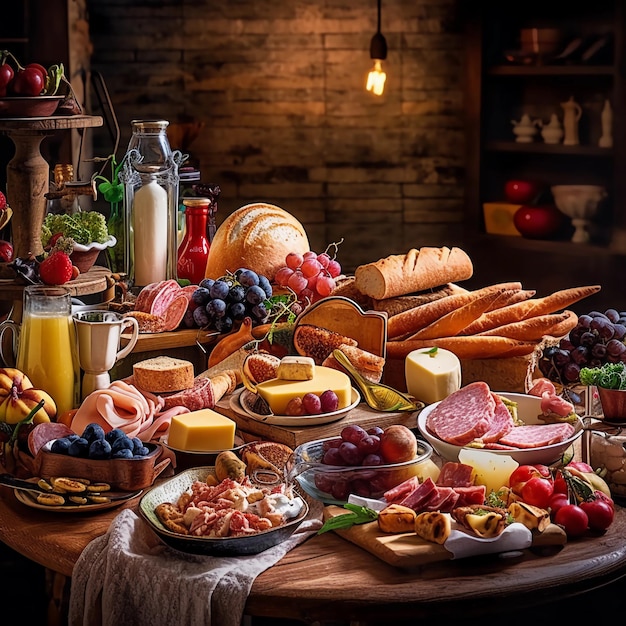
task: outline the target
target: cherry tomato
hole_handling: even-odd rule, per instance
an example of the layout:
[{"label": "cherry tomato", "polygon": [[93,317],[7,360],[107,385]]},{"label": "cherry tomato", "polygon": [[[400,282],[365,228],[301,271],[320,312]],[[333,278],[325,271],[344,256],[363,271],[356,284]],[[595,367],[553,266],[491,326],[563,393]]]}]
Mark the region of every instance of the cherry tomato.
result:
[{"label": "cherry tomato", "polygon": [[572,504],[568,504],[561,507],[556,514],[554,520],[556,524],[563,527],[568,537],[577,537],[583,535],[586,531],[588,527],[588,518],[587,514],[580,506]]},{"label": "cherry tomato", "polygon": [[569,503],[567,495],[560,493],[554,493],[550,498],[548,506],[551,512],[551,517],[554,519],[558,510]]},{"label": "cherry tomato", "polygon": [[568,487],[566,482],[561,471],[558,469],[554,478],[554,493],[564,494],[568,494]]},{"label": "cherry tomato", "polygon": [[512,472],[509,478],[509,486],[516,495],[521,495],[521,492],[524,485],[530,478],[537,477],[551,479],[550,469],[544,465],[520,465]]},{"label": "cherry tomato", "polygon": [[551,480],[537,476],[532,476],[523,486],[521,492],[521,496],[524,502],[542,508],[547,508],[549,504],[550,499],[553,494],[553,485]]},{"label": "cherry tomato", "polygon": [[594,499],[582,502],[579,506],[588,515],[588,525],[592,530],[601,531],[606,531],[613,521],[614,515],[614,510],[608,503],[600,499]]},{"label": "cherry tomato", "polygon": [[0,65],[0,96],[5,96],[7,91],[7,87],[14,77],[14,72],[12,67],[7,63],[3,63],[5,64]]},{"label": "cherry tomato", "polygon": [[45,86],[45,82],[47,75],[47,71],[45,67],[38,63],[30,63],[25,66],[27,68],[32,68],[36,69],[41,73],[42,79]]},{"label": "cherry tomato", "polygon": [[11,84],[13,92],[17,95],[26,96],[36,96],[40,95],[44,87],[44,81],[39,70],[35,68],[25,68],[25,69],[18,71]]},{"label": "cherry tomato", "polygon": [[614,510],[614,501],[603,492],[599,490],[595,490],[594,495],[595,499],[605,502]]}]

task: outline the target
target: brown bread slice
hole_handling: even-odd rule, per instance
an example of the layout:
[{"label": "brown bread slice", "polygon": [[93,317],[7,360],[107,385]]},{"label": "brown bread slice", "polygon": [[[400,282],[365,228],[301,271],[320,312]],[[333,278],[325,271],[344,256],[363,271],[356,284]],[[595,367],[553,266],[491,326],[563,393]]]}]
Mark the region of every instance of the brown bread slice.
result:
[{"label": "brown bread slice", "polygon": [[[338,347],[346,356],[357,371],[369,381],[379,383],[382,377],[385,360],[384,358],[362,349],[356,346],[351,346],[347,344],[343,344]],[[344,372],[346,371],[339,363],[331,353],[322,363],[323,366],[332,368]]]},{"label": "brown bread slice", "polygon": [[312,357],[317,365],[322,365],[323,361],[331,354],[333,350],[338,348],[343,344],[351,346],[357,346],[357,341],[341,334],[327,329],[307,324],[301,324],[296,327],[293,336],[293,341],[296,351],[302,356]]}]

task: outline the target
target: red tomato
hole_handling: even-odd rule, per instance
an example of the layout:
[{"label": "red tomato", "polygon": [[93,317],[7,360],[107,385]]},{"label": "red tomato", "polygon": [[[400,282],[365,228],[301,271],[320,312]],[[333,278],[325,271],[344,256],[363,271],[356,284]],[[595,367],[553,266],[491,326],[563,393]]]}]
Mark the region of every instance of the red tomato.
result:
[{"label": "red tomato", "polygon": [[580,461],[574,461],[569,463],[566,467],[566,469],[570,468],[575,469],[582,472],[593,473],[594,471],[592,467],[588,464],[584,462]]},{"label": "red tomato", "polygon": [[533,202],[538,195],[541,185],[535,181],[525,180],[510,180],[505,183],[504,192],[508,201],[515,204],[524,204]]},{"label": "red tomato", "polygon": [[583,535],[586,531],[588,527],[588,518],[587,514],[580,506],[572,504],[568,504],[561,507],[556,514],[554,519],[555,523],[563,527],[568,537],[577,537]]},{"label": "red tomato", "polygon": [[589,528],[598,531],[606,531],[613,521],[614,515],[614,510],[608,503],[600,499],[592,499],[581,503],[580,507],[587,515]]},{"label": "red tomato", "polygon": [[554,518],[559,509],[570,503],[566,494],[560,493],[554,493],[551,497],[549,501],[549,508],[551,512],[551,516],[554,520]]},{"label": "red tomato", "polygon": [[514,224],[517,229],[524,237],[534,239],[541,239],[548,238],[555,234],[560,228],[564,218],[563,214],[555,207],[550,205],[543,206],[521,206],[515,213],[513,217]]},{"label": "red tomato", "polygon": [[3,63],[5,64],[0,65],[0,92],[2,92],[5,96],[7,87],[12,80],[14,76],[14,71],[12,67],[7,63]]},{"label": "red tomato", "polygon": [[614,501],[603,492],[599,490],[595,490],[594,495],[595,499],[605,502],[614,510]]},{"label": "red tomato", "polygon": [[45,67],[38,63],[30,63],[25,66],[27,68],[32,68],[36,69],[41,73],[44,84],[47,76],[47,71]]},{"label": "red tomato", "polygon": [[558,469],[554,478],[554,492],[560,494],[568,494],[568,487],[566,482],[561,471]]},{"label": "red tomato", "polygon": [[553,484],[551,480],[538,476],[534,476],[527,481],[523,486],[521,492],[522,500],[527,503],[542,508],[548,508],[550,499],[553,494]]},{"label": "red tomato", "polygon": [[39,70],[35,68],[26,68],[17,72],[11,84],[13,92],[17,95],[26,96],[36,96],[40,95],[44,87],[44,81]]},{"label": "red tomato", "polygon": [[509,486],[517,495],[521,495],[522,488],[529,479],[533,477],[551,478],[550,469],[544,465],[520,465],[512,472],[509,478]]}]

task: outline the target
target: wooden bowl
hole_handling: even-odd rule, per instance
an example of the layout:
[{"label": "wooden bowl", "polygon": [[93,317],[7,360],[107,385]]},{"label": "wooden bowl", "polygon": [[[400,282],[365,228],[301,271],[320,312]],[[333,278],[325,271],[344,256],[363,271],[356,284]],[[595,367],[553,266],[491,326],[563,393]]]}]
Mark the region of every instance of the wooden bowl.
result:
[{"label": "wooden bowl", "polygon": [[0,117],[22,118],[27,117],[48,117],[54,113],[64,96],[36,96],[34,97],[7,97],[0,99]]}]

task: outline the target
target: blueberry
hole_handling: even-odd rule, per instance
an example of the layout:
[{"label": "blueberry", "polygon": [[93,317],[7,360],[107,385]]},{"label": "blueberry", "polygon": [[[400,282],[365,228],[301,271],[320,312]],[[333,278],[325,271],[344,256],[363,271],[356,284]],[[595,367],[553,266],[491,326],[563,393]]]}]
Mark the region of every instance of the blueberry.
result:
[{"label": "blueberry", "polygon": [[85,439],[80,437],[71,443],[68,449],[69,456],[86,458],[88,454],[89,446],[89,442]]},{"label": "blueberry", "polygon": [[122,448],[112,452],[111,457],[113,459],[119,459],[121,458],[125,459],[129,459],[133,458],[133,451],[127,448]]},{"label": "blueberry", "polygon": [[210,292],[209,288],[204,287],[200,287],[194,291],[191,297],[192,301],[196,304],[201,305],[205,305],[210,299]]},{"label": "blueberry", "polygon": [[105,439],[105,432],[101,425],[94,423],[89,423],[85,428],[83,432],[82,437],[91,443],[96,440]]},{"label": "blueberry", "polygon": [[78,434],[74,433],[67,435],[63,438],[66,439],[68,439],[70,443],[74,441],[80,437]]},{"label": "blueberry", "polygon": [[136,453],[140,448],[144,447],[144,443],[141,439],[137,437],[133,437],[132,439],[133,447],[133,452]]},{"label": "blueberry", "polygon": [[222,280],[216,280],[210,289],[210,294],[211,298],[224,300],[227,297],[230,290],[230,285],[226,281]]},{"label": "blueberry", "polygon": [[[193,315],[193,310],[192,310],[188,308],[185,312],[184,316],[183,317],[183,323],[186,328],[191,329],[189,328],[194,328],[196,326],[195,321]],[[200,308],[202,307],[197,307]]]},{"label": "blueberry", "polygon": [[245,288],[241,285],[233,285],[230,289],[227,297],[228,301],[234,303],[243,301],[245,297]]},{"label": "blueberry", "polygon": [[246,309],[245,305],[241,302],[237,302],[232,304],[228,307],[229,313],[233,319],[238,321],[244,318],[246,313]]},{"label": "blueberry", "polygon": [[222,299],[217,298],[210,301],[205,307],[207,315],[211,318],[216,319],[224,316],[226,311],[226,302]]},{"label": "blueberry", "polygon": [[111,455],[112,448],[108,441],[104,439],[99,439],[92,442],[89,447],[88,456],[91,459],[109,459]]},{"label": "blueberry", "polygon": [[262,288],[267,298],[271,298],[273,294],[273,289],[269,280],[266,276],[262,275],[258,275],[259,281],[258,286]]},{"label": "blueberry", "polygon": [[238,278],[240,284],[246,287],[257,286],[259,283],[259,277],[256,272],[249,269],[244,269],[240,274]]},{"label": "blueberry", "polygon": [[117,439],[111,444],[112,452],[115,452],[121,449],[128,449],[132,451],[134,447],[134,444],[131,438],[125,436]]},{"label": "blueberry", "polygon": [[121,438],[126,437],[126,433],[120,428],[115,428],[110,431],[105,435],[105,439],[112,445],[117,439]]},{"label": "blueberry", "polygon": [[137,450],[134,451],[133,454],[134,457],[144,457],[148,455],[149,455],[150,451],[146,446],[143,446]]},{"label": "blueberry", "polygon": [[267,309],[263,302],[261,302],[253,307],[251,311],[252,316],[259,322],[263,322],[267,319],[268,313]]},{"label": "blueberry", "polygon": [[227,333],[231,331],[233,326],[233,320],[230,316],[225,316],[215,320],[214,325],[216,330],[221,333]]},{"label": "blueberry", "polygon": [[54,453],[65,454],[67,455],[71,442],[69,438],[63,437],[56,440],[52,442],[50,450]]},{"label": "blueberry", "polygon": [[203,307],[199,307],[194,310],[192,314],[192,318],[195,323],[198,327],[202,328],[209,325],[210,321],[205,308]]}]

